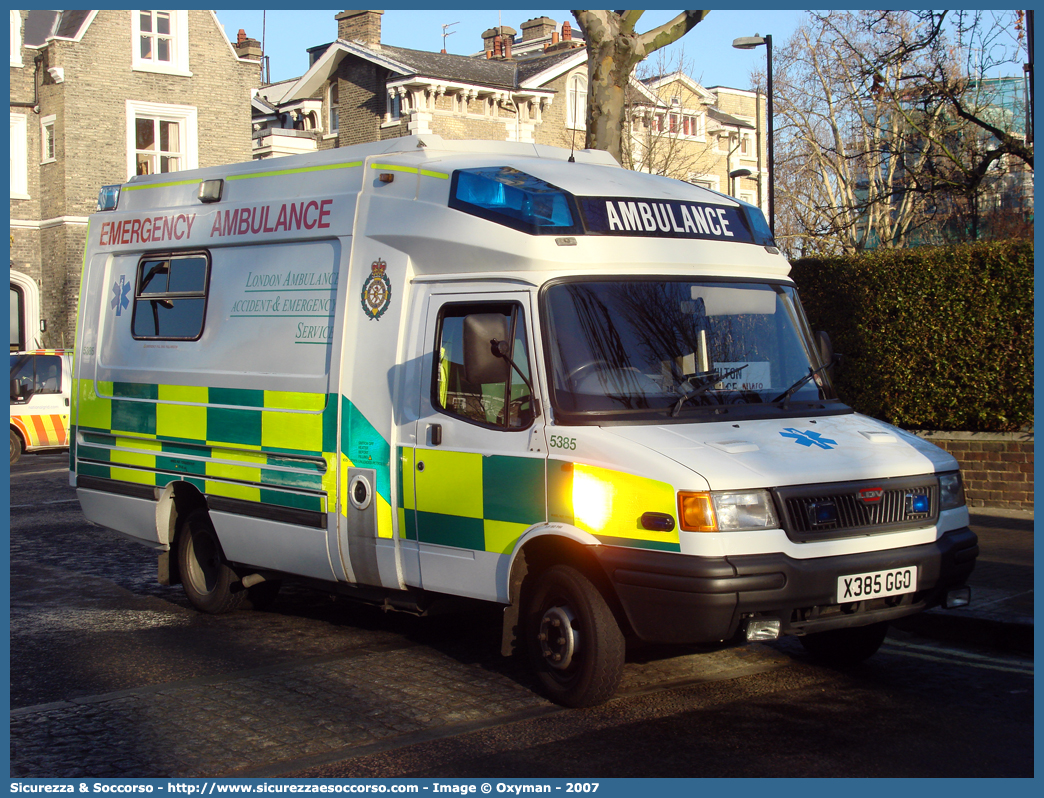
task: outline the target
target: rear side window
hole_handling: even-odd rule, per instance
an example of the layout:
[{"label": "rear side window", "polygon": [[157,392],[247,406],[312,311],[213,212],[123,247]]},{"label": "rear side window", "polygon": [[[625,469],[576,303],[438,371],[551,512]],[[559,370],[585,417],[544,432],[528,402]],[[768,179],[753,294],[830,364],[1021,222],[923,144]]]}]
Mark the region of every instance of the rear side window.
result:
[{"label": "rear side window", "polygon": [[139,263],[136,279],[132,332],[134,338],[173,340],[196,340],[201,336],[204,324],[209,277],[209,257],[204,253],[148,256]]}]

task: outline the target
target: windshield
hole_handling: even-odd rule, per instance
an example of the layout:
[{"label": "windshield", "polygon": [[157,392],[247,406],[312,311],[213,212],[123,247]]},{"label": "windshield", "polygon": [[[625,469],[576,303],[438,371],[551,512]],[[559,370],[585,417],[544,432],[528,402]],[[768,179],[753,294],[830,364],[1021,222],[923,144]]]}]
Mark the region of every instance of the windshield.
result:
[{"label": "windshield", "polygon": [[687,421],[719,418],[723,412],[746,417],[806,413],[828,401],[840,412],[824,366],[815,350],[794,287],[786,285],[682,279],[626,279],[607,281],[572,281],[553,284],[545,291],[544,299],[555,408],[572,423],[584,423],[584,417],[669,420],[675,418]]}]

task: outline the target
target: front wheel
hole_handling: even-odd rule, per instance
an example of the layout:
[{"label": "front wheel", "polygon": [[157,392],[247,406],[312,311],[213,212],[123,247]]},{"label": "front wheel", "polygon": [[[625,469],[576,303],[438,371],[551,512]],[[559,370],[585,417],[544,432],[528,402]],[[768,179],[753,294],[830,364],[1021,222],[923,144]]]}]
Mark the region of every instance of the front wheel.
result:
[{"label": "front wheel", "polygon": [[827,664],[838,666],[854,665],[867,659],[878,651],[888,631],[887,621],[865,626],[838,629],[806,635],[800,638],[805,649],[816,659]]},{"label": "front wheel", "polygon": [[190,513],[182,523],[178,538],[178,562],[184,591],[192,605],[202,612],[213,614],[227,613],[237,609],[247,595],[245,590],[232,591],[233,586],[239,587],[239,577],[225,562],[217,536],[207,511],[203,509],[196,509]]},{"label": "front wheel", "polygon": [[10,432],[10,463],[13,464],[19,460],[22,453],[21,437],[12,429]]},{"label": "front wheel", "polygon": [[625,656],[624,637],[606,600],[592,582],[578,570],[566,565],[556,565],[541,573],[537,580],[527,607],[526,633],[530,658],[544,692],[554,702],[571,707],[587,707],[602,703],[613,696],[621,680]]}]

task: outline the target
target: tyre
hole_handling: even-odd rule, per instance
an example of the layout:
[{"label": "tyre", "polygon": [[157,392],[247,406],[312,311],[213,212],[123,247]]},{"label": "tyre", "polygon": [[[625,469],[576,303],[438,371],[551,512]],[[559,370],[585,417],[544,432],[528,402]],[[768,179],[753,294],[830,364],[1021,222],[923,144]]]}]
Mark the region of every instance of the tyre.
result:
[{"label": "tyre", "polygon": [[527,604],[526,623],[527,649],[542,689],[551,700],[568,707],[589,707],[605,702],[615,693],[621,679],[625,656],[624,638],[614,616],[603,595],[587,577],[573,567],[556,565],[538,575]]},{"label": "tyre", "polygon": [[190,602],[200,611],[212,614],[220,614],[230,612],[238,608],[248,594],[246,590],[233,591],[233,587],[239,587],[239,577],[225,562],[220,545],[207,511],[202,508],[191,512],[182,523],[178,535],[177,555],[183,588]]},{"label": "tyre", "polygon": [[885,638],[888,628],[888,622],[883,622],[864,626],[833,630],[807,635],[800,638],[804,648],[816,659],[829,665],[844,666],[853,665],[867,659],[877,652]]},{"label": "tyre", "polygon": [[13,464],[19,460],[22,453],[21,437],[12,429],[10,432],[10,463]]}]

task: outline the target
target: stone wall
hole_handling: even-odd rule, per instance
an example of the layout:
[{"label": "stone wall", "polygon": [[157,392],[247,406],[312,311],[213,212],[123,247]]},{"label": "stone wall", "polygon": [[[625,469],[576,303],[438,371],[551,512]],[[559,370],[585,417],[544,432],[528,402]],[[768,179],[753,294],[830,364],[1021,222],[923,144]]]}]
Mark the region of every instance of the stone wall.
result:
[{"label": "stone wall", "polygon": [[1033,483],[1034,471],[1034,432],[1006,433],[931,432],[918,431],[917,435],[950,452],[958,461],[962,470],[967,502],[970,507],[990,507],[1032,510],[1034,505]]}]

